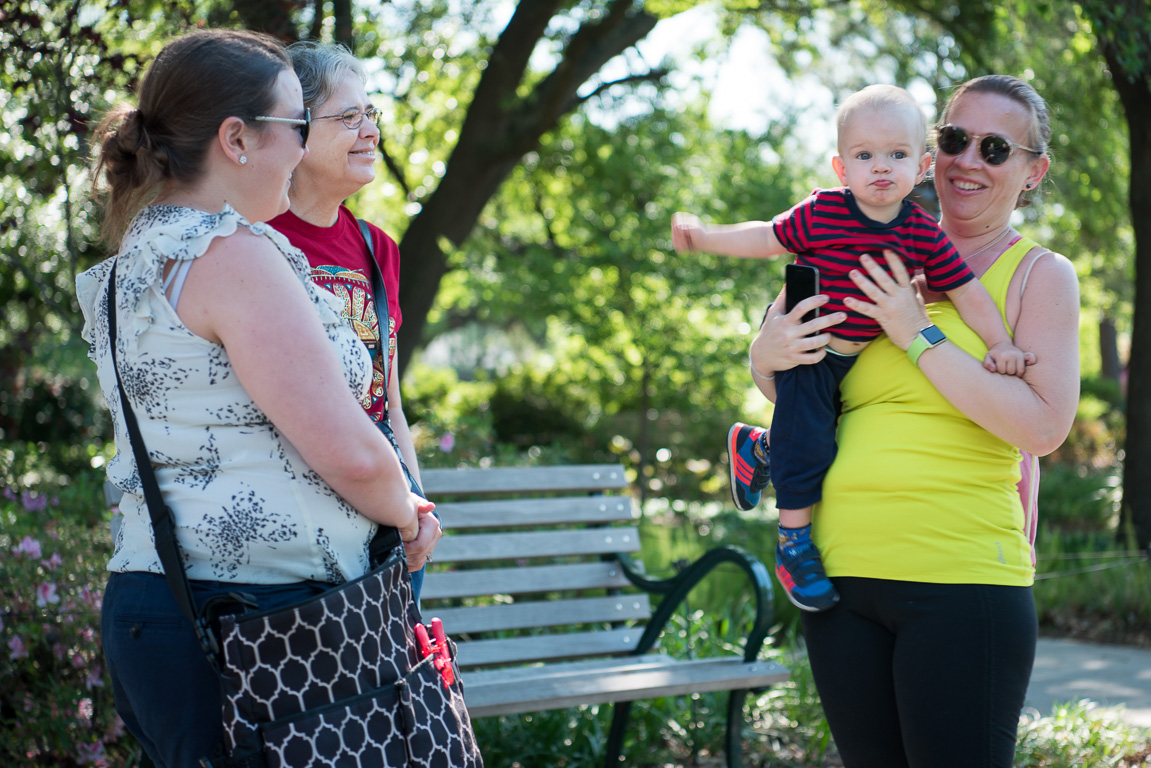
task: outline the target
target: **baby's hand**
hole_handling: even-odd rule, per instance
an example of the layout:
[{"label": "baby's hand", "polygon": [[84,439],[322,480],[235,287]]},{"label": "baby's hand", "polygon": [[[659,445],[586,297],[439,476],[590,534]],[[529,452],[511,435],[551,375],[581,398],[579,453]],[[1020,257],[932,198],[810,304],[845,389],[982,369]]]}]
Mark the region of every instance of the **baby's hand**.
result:
[{"label": "baby's hand", "polygon": [[703,232],[702,224],[699,217],[693,214],[678,212],[672,216],[671,225],[673,246],[677,253],[689,253],[697,249]]},{"label": "baby's hand", "polygon": [[1026,366],[1034,364],[1036,359],[1034,353],[1025,353],[1009,342],[1005,341],[995,345],[989,349],[984,361],[984,367],[989,371],[1008,375],[1023,376]]}]

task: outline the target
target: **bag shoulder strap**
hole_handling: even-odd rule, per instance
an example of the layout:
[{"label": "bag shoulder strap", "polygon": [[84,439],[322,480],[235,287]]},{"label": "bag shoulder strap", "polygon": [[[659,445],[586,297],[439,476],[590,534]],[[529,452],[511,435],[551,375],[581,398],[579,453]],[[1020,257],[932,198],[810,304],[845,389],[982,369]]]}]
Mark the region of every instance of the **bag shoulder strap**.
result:
[{"label": "bag shoulder strap", "polygon": [[390,346],[390,319],[386,287],[384,283],[382,272],[376,257],[372,236],[367,221],[358,217],[357,222],[369,253],[372,273],[373,294],[378,323],[378,329],[380,337],[378,350],[380,354],[384,379],[384,403],[385,419],[388,410],[389,360],[388,350]]},{"label": "bag shoulder strap", "polygon": [[194,627],[198,638],[211,663],[218,668],[219,644],[206,616],[197,612],[195,602],[185,570],[181,562],[173,517],[164,501],[133,410],[128,400],[117,363],[117,315],[115,303],[116,279],[116,265],[114,261],[109,279],[107,301],[111,359],[117,382],[123,414],[154,533],[156,550],[163,568],[166,581],[178,605]]}]

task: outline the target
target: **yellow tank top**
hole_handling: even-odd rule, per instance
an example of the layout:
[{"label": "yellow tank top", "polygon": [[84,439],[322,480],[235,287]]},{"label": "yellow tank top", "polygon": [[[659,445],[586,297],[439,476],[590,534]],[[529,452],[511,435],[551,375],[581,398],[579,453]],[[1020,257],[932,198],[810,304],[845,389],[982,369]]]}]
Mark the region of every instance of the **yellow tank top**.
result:
[{"label": "yellow tank top", "polygon": [[[839,451],[824,484],[823,499],[814,512],[814,536],[830,576],[849,576],[938,583],[975,583],[1012,586],[1030,586],[1034,575],[1018,486],[1020,451],[979,427],[952,407],[899,349],[883,335],[866,348],[842,384],[843,413],[838,430]],[[978,335],[964,324],[953,304],[945,300],[928,306],[928,315],[950,340],[981,361],[987,349]],[[1008,249],[980,279],[1004,314],[1008,287],[1018,265],[1036,243],[1023,238]]]}]

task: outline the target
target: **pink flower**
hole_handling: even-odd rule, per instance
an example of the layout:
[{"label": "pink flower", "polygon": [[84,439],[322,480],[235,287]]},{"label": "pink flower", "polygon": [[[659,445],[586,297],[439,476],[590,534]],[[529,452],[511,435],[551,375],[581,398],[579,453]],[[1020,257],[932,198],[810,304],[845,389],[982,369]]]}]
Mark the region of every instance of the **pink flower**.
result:
[{"label": "pink flower", "polygon": [[116,741],[125,731],[125,727],[123,722],[119,715],[114,715],[112,721],[106,731],[106,736],[109,741]]},{"label": "pink flower", "polygon": [[91,744],[77,744],[77,762],[80,764],[92,764],[98,766],[102,766],[107,765],[104,753],[104,745],[101,740]]},{"label": "pink flower", "polygon": [[77,715],[83,720],[90,721],[94,713],[94,709],[92,699],[88,698],[84,698],[78,702]]},{"label": "pink flower", "polygon": [[25,536],[23,540],[17,546],[12,549],[13,553],[19,556],[23,555],[33,558],[40,558],[42,555],[41,546],[39,541],[29,536]]},{"label": "pink flower", "polygon": [[48,570],[54,570],[59,567],[63,563],[62,559],[58,553],[54,553],[49,559],[41,561],[41,565]]},{"label": "pink flower", "polygon": [[15,636],[8,641],[9,655],[10,660],[16,660],[22,658],[27,658],[28,652],[21,637]]},{"label": "pink flower", "polygon": [[439,445],[441,452],[450,453],[454,447],[455,441],[454,435],[451,433],[446,433],[441,439]]},{"label": "pink flower", "polygon": [[89,690],[104,686],[104,682],[102,676],[102,669],[100,665],[95,664],[90,667],[85,683],[85,687]]},{"label": "pink flower", "polygon": [[56,583],[46,582],[39,585],[37,589],[37,605],[41,607],[59,602],[60,598],[57,592],[57,588]]},{"label": "pink flower", "polygon": [[29,491],[21,491],[21,502],[25,510],[29,512],[34,512],[42,510],[47,506],[47,497],[38,494],[36,495]]}]

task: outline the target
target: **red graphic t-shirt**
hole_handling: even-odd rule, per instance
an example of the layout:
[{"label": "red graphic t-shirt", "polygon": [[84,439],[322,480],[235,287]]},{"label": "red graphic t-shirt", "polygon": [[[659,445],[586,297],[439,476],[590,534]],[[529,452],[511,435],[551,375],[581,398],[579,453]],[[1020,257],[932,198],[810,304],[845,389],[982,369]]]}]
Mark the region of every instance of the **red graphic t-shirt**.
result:
[{"label": "red graphic t-shirt", "polygon": [[[336,223],[329,227],[319,227],[304,221],[290,211],[271,220],[269,224],[285,235],[291,243],[305,254],[312,268],[312,278],[317,285],[333,293],[342,300],[344,316],[365,342],[375,345],[380,341],[379,323],[375,307],[370,257],[355,217],[345,206],[341,206]],[[387,337],[389,372],[393,369],[397,332],[402,320],[398,299],[399,253],[396,243],[379,228],[369,224],[377,261],[381,269],[388,300],[389,322]],[[386,389],[380,356],[373,354],[374,368],[371,391],[361,404],[376,423],[383,419]]]}]

